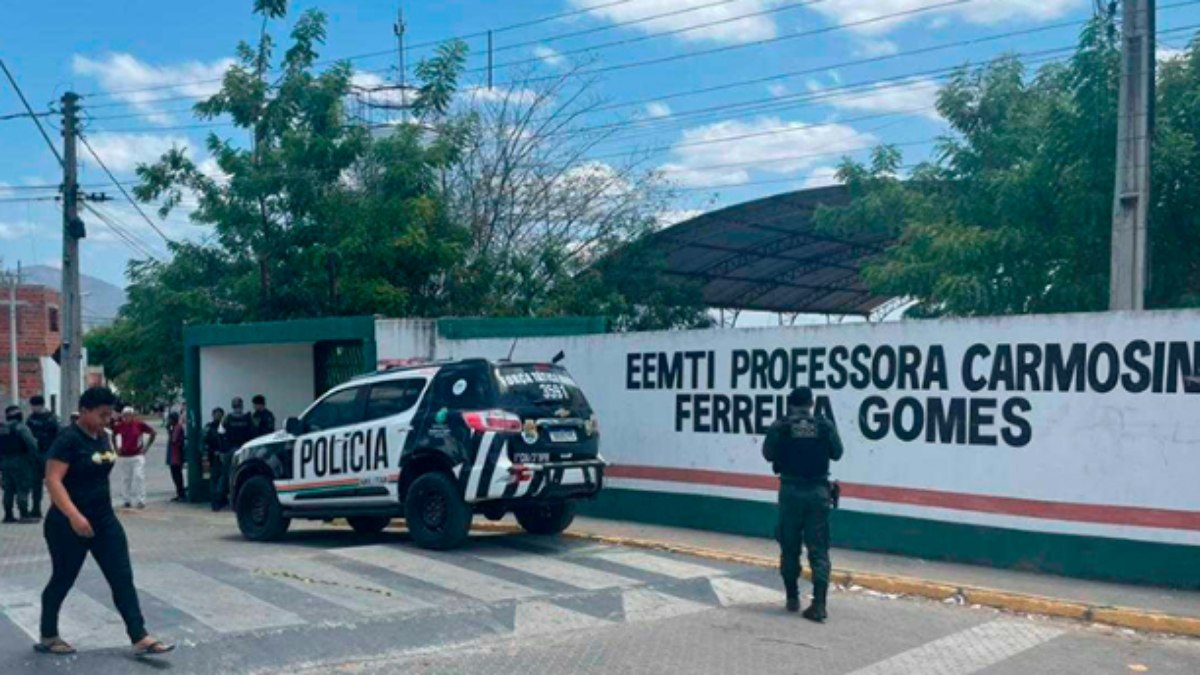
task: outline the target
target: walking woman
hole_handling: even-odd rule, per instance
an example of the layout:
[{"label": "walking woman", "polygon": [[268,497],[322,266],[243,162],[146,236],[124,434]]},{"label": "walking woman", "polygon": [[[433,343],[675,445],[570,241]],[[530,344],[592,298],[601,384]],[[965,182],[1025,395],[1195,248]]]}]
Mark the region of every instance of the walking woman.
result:
[{"label": "walking woman", "polygon": [[184,502],[186,497],[183,472],[184,464],[185,426],[181,421],[179,412],[171,411],[168,417],[168,446],[166,458],[177,495],[170,501],[177,502]]},{"label": "walking woman", "polygon": [[108,479],[117,458],[105,436],[116,401],[115,395],[108,388],[94,387],[84,392],[79,400],[79,418],[60,434],[49,450],[45,481],[52,503],[43,525],[52,563],[52,576],[42,595],[41,640],[35,646],[36,651],[52,654],[71,654],[76,650],[58,635],[58,614],[90,550],[111,589],[114,603],[123,620],[135,654],[140,656],[164,654],[175,648],[147,634],[135,587],[126,536],[112,506]]}]

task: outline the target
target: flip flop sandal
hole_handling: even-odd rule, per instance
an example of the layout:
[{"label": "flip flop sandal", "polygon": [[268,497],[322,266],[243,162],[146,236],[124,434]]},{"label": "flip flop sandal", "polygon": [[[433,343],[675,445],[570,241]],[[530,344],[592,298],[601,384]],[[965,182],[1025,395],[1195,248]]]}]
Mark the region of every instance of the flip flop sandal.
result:
[{"label": "flip flop sandal", "polygon": [[66,642],[60,639],[55,639],[48,643],[40,641],[33,646],[34,651],[42,654],[61,655],[66,655],[75,654],[77,650]]},{"label": "flip flop sandal", "polygon": [[134,655],[140,657],[144,656],[163,655],[171,652],[175,649],[175,645],[165,643],[156,640],[142,647],[134,647]]}]

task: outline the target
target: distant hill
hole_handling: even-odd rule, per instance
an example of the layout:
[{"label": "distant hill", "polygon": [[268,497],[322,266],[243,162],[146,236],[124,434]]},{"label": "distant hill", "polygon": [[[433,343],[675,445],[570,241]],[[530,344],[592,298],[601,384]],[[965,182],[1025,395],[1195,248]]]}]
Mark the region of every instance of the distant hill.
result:
[{"label": "distant hill", "polygon": [[[83,274],[80,279],[83,296],[82,301],[83,322],[85,331],[91,328],[110,324],[116,316],[119,309],[127,300],[123,289],[102,280]],[[22,274],[27,283],[38,284],[61,290],[61,270],[47,265],[36,265],[22,268]]]}]

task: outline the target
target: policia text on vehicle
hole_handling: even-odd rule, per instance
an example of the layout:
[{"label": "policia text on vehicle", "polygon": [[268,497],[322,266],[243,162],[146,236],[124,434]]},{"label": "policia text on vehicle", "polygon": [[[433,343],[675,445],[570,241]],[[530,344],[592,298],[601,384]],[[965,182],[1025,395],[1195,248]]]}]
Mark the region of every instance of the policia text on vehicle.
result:
[{"label": "policia text on vehicle", "polygon": [[788,413],[772,425],[763,443],[762,453],[780,479],[777,537],[781,547],[780,568],[787,596],[787,610],[794,612],[800,609],[798,586],[801,549],[807,547],[812,574],[813,590],[813,603],[804,613],[805,618],[822,623],[827,617],[826,605],[831,569],[829,554],[829,514],[832,504],[831,486],[828,479],[830,462],[839,460],[844,451],[835,426],[832,421],[814,415],[812,389],[799,386],[788,395]]}]

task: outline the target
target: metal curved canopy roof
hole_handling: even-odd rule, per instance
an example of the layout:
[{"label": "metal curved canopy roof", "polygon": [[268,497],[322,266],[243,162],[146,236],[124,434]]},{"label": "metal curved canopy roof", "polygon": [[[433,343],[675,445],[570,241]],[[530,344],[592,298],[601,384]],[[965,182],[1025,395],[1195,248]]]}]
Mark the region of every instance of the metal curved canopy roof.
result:
[{"label": "metal curved canopy roof", "polygon": [[859,273],[864,261],[881,252],[888,242],[887,236],[865,234],[846,238],[831,237],[815,233],[812,218],[818,205],[842,206],[850,201],[844,185],[785,193],[716,210],[666,228],[652,235],[646,243],[666,259],[665,274],[700,281],[706,303],[715,308],[808,313],[866,315],[893,298],[870,293]]}]

